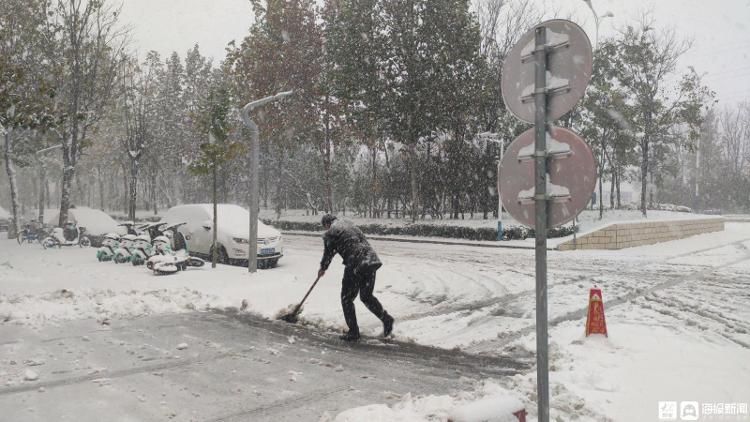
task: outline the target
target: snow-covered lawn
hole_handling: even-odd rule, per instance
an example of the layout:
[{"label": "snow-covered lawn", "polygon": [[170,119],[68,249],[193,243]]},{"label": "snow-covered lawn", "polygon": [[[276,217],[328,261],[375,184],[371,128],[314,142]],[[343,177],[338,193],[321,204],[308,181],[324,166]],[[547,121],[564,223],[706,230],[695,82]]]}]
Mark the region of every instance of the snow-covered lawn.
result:
[{"label": "snow-covered lawn", "polygon": [[[746,403],[750,401],[750,281],[750,223],[726,223],[727,230],[662,244],[619,251],[549,252],[550,373],[553,419],[593,421],[657,421],[657,401],[697,401],[703,403]],[[151,314],[192,311],[212,307],[239,306],[245,298],[250,310],[271,318],[280,309],[300,299],[314,279],[322,249],[320,238],[287,237],[287,251],[278,268],[249,275],[244,267],[197,268],[171,276],[155,276],[129,264],[97,263],[93,249],[44,250],[35,245],[19,247],[14,241],[0,240],[0,323],[34,329],[75,319],[131,318]],[[385,264],[379,273],[375,293],[397,320],[395,336],[402,340],[479,353],[494,353],[534,362],[534,251],[373,241]],[[514,396],[521,399],[533,418],[535,411],[535,371],[508,379],[490,380],[480,391],[449,396],[407,397],[396,406],[372,406],[348,411],[337,420],[376,420],[374,414],[384,420],[429,420],[428,415],[443,415],[432,420],[444,420],[455,410],[485,397]],[[305,321],[326,328],[344,327],[339,304],[340,279],[344,271],[337,259],[311,296],[303,314]],[[583,338],[587,289],[595,283],[603,289],[610,338]],[[382,329],[378,321],[358,304],[360,322],[366,334],[378,335]]]}]

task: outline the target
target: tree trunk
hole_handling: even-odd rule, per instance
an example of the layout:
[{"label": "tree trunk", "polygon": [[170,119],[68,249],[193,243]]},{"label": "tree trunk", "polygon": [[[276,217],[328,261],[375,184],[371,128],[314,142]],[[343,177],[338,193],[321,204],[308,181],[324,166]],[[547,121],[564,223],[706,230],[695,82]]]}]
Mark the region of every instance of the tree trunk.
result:
[{"label": "tree trunk", "polygon": [[45,183],[45,194],[46,204],[46,208],[51,208],[50,199],[51,195],[50,193],[49,184],[47,183]]},{"label": "tree trunk", "polygon": [[324,164],[323,162],[324,168],[326,203],[327,212],[334,213],[333,204],[333,195],[331,169],[331,140],[330,117],[330,112],[328,108],[330,105],[330,101],[328,93],[325,94],[325,101],[326,109],[324,115]]},{"label": "tree trunk", "polygon": [[75,175],[75,154],[70,147],[65,144],[63,146],[63,172],[60,202],[60,208],[58,224],[61,228],[68,220],[68,211],[71,205],[71,196],[72,185]]},{"label": "tree trunk", "polygon": [[122,196],[123,200],[122,204],[125,214],[129,213],[128,190],[128,179],[127,166],[123,161],[122,166],[123,187]]},{"label": "tree trunk", "polygon": [[644,217],[647,217],[647,189],[648,167],[650,136],[652,128],[651,115],[650,111],[646,110],[644,113],[644,134],[641,143],[642,160],[641,167],[641,210]]},{"label": "tree trunk", "polygon": [[44,224],[45,195],[48,189],[46,175],[46,168],[39,158],[38,166],[39,164],[39,186],[38,209],[38,221],[40,225]]},{"label": "tree trunk", "polygon": [[5,154],[4,154],[6,170],[10,186],[11,200],[11,209],[12,221],[8,231],[8,238],[16,237],[18,235],[19,227],[19,207],[18,191],[15,166],[13,160],[13,146],[11,136],[11,130],[6,130],[0,125],[0,129],[4,134]]},{"label": "tree trunk", "polygon": [[330,139],[328,138],[327,127],[326,129],[324,144],[323,164],[325,189],[325,204],[326,212],[333,213],[333,200],[331,166],[331,156]]},{"label": "tree trunk", "polygon": [[97,166],[97,173],[99,184],[99,192],[100,208],[103,212],[105,209],[105,191],[104,182],[105,178],[102,171],[101,166]]},{"label": "tree trunk", "polygon": [[641,211],[643,216],[646,217],[647,215],[647,188],[648,166],[648,143],[645,139],[641,141],[642,156],[641,171]]},{"label": "tree trunk", "polygon": [[218,229],[217,225],[218,221],[217,210],[217,171],[215,163],[212,168],[212,177],[213,181],[212,186],[213,219],[212,230],[212,249],[211,247],[212,255],[212,268],[216,268],[218,259],[218,252],[217,235]]},{"label": "tree trunk", "polygon": [[377,188],[377,146],[373,144],[372,151],[372,158],[371,163],[372,169],[371,192],[371,214],[372,218],[379,218],[380,216],[377,212],[378,189]]},{"label": "tree trunk", "polygon": [[418,195],[418,189],[417,170],[419,166],[418,159],[416,151],[416,147],[413,143],[409,145],[409,150],[411,162],[410,174],[411,196],[411,206],[412,222],[416,221],[418,214],[418,208],[419,204]]},{"label": "tree trunk", "polygon": [[130,178],[128,192],[128,220],[135,221],[136,208],[137,192],[137,186],[139,167],[138,158],[136,158],[131,160],[130,173]]},{"label": "tree trunk", "polygon": [[151,175],[151,190],[153,210],[155,216],[158,215],[158,196],[157,187],[158,183],[157,178],[157,172],[154,170]]},{"label": "tree trunk", "polygon": [[621,188],[621,177],[620,173],[621,171],[618,167],[616,174],[617,179],[616,180],[616,185],[617,205],[617,209],[619,209],[622,207],[621,202],[621,191],[620,186]]}]

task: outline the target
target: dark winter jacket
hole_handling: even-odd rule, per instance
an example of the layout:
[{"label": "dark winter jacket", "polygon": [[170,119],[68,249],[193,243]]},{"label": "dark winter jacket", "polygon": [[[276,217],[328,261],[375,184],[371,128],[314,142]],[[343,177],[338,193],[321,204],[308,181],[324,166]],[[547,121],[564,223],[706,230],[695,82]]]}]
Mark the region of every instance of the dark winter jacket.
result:
[{"label": "dark winter jacket", "polygon": [[343,258],[343,262],[345,266],[354,270],[354,274],[375,271],[382,265],[382,263],[374,250],[368,242],[361,230],[348,220],[335,220],[329,229],[324,234],[324,244],[325,248],[323,257],[321,261],[321,269],[327,270],[334,256],[338,253]]}]

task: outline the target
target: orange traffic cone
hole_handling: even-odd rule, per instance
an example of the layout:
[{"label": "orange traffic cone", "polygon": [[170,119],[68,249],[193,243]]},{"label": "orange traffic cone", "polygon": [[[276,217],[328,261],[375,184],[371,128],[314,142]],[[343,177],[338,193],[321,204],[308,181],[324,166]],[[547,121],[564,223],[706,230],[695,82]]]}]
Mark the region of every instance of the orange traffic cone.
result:
[{"label": "orange traffic cone", "polygon": [[591,334],[603,334],[608,337],[603,303],[602,292],[597,286],[595,286],[590,289],[589,300],[585,333],[587,337]]}]

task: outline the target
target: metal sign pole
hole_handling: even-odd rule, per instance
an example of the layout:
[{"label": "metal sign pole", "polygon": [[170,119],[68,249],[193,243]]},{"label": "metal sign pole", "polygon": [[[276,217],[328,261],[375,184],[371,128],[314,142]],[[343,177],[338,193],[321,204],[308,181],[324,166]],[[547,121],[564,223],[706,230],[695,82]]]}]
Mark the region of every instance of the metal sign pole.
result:
[{"label": "metal sign pole", "polygon": [[547,150],[546,146],[547,114],[546,74],[547,66],[546,28],[540,25],[535,31],[535,132],[535,236],[536,266],[536,324],[537,370],[538,422],[549,422],[549,383],[548,360],[547,268],[547,194],[546,190],[547,168]]}]

